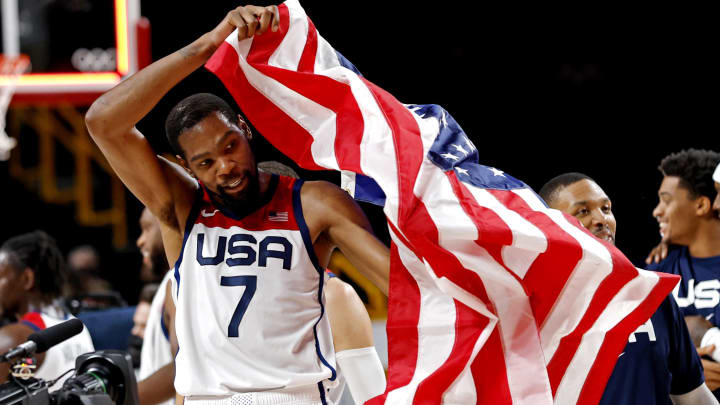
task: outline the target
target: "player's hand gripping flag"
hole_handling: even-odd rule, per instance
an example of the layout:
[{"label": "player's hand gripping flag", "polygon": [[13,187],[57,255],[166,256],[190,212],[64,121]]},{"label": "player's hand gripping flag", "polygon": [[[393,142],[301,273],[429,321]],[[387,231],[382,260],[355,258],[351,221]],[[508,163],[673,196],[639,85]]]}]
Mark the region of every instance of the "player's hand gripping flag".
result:
[{"label": "player's hand gripping flag", "polygon": [[593,237],[573,219],[547,207],[527,185],[500,170],[478,164],[478,152],[455,120],[437,105],[405,105],[367,80],[321,36],[296,0],[280,5],[280,30],[238,42],[236,33],[231,34],[205,66],[221,79],[250,121],[270,142],[305,168],[349,171],[374,178],[386,197],[384,208],[392,239],[388,331],[389,349],[389,379],[386,393],[368,402],[374,404],[597,404],[618,356],[632,331],[645,322],[677,283],[677,277],[635,269],[616,248]]}]

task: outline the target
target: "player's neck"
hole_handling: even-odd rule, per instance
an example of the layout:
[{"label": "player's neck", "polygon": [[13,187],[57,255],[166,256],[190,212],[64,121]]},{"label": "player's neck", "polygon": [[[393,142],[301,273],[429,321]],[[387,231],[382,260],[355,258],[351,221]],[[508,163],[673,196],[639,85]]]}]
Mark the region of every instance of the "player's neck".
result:
[{"label": "player's neck", "polygon": [[268,173],[259,170],[257,171],[258,177],[258,179],[260,196],[264,196],[268,191],[270,184],[272,176],[272,174]]},{"label": "player's neck", "polygon": [[720,221],[715,219],[702,222],[692,243],[688,245],[689,252],[692,257],[701,258],[706,258],[716,256],[720,256]]},{"label": "player's neck", "polygon": [[25,301],[20,303],[17,307],[16,311],[15,312],[15,316],[18,321],[26,314],[31,311],[31,304],[29,300],[25,300]]}]

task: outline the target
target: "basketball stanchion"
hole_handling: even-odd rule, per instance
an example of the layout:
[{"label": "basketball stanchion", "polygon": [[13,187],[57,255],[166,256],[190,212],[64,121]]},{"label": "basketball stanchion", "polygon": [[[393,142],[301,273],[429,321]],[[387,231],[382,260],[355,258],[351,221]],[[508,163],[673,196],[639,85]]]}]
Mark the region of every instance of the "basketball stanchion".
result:
[{"label": "basketball stanchion", "polygon": [[29,69],[30,61],[27,55],[10,56],[0,55],[0,160],[4,161],[9,159],[11,149],[16,146],[16,140],[8,136],[5,130],[7,110],[15,90],[15,86],[19,77]]}]

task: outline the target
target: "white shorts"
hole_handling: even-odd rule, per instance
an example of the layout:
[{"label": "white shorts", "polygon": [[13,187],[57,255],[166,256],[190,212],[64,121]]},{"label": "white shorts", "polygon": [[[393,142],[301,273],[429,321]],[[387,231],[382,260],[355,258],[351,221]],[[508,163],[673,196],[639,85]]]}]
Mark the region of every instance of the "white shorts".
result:
[{"label": "white shorts", "polygon": [[[240,393],[225,397],[211,396],[193,396],[185,397],[184,405],[323,405],[318,386],[314,385],[281,390],[277,390],[261,392],[244,393]],[[327,398],[325,404],[330,405],[334,404]]]}]

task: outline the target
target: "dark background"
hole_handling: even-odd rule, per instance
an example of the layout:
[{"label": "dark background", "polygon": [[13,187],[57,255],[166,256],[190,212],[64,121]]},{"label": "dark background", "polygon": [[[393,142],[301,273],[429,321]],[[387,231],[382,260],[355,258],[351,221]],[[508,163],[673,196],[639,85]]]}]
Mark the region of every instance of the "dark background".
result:
[{"label": "dark background", "polygon": [[[403,103],[440,104],[452,114],[479,149],[482,163],[500,168],[537,189],[557,174],[577,170],[594,178],[611,198],[618,225],[618,247],[637,264],[659,240],[656,221],[651,217],[661,176],[656,166],[669,153],[692,147],[718,150],[718,63],[713,56],[717,49],[699,18],[700,10],[690,20],[677,15],[658,20],[647,15],[619,23],[614,19],[593,22],[584,14],[570,18],[520,17],[518,13],[472,13],[460,3],[421,7],[416,3],[302,2],[321,35],[358,67],[365,77],[394,94]],[[139,254],[132,245],[121,251],[112,250],[110,230],[79,228],[73,223],[73,207],[47,206],[7,176],[6,164],[0,163],[1,201],[7,214],[0,232],[0,238],[41,227],[57,237],[64,251],[80,243],[93,243],[102,250],[106,274],[131,302],[136,301]],[[197,1],[162,2],[145,0],[141,12],[151,20],[153,59],[158,59],[182,47],[215,26],[237,1],[212,1],[202,8]],[[171,107],[185,96],[201,91],[214,92],[231,101],[217,78],[201,69],[170,92],[138,126],[159,152],[170,151],[164,139],[164,119]],[[130,239],[140,234],[136,222],[142,206],[129,195]],[[265,142],[258,143],[257,160],[287,160]],[[383,238],[382,211],[364,205]],[[302,176],[338,181],[338,174],[301,172]],[[558,62],[571,60],[599,60],[604,62]]]}]

